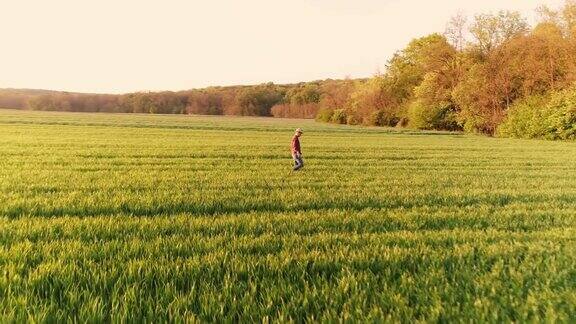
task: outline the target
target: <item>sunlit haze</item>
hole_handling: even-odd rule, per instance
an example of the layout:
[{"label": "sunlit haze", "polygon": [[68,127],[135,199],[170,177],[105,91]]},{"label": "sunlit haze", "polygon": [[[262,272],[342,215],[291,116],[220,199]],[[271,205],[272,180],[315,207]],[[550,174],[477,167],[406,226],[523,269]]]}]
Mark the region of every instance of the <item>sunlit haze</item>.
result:
[{"label": "sunlit haze", "polygon": [[79,0],[0,0],[0,38],[2,46],[0,53],[0,88],[36,88],[85,92],[116,93],[152,90],[180,90],[216,85],[253,84],[265,82],[288,83],[328,78],[367,77],[384,68],[387,60],[413,38],[435,32],[442,32],[449,18],[459,12],[469,15],[503,9],[518,10],[533,23],[535,8],[542,3],[554,7],[561,5],[562,0],[495,0],[473,1],[449,0],[426,1],[420,0],[297,0],[283,1],[261,0],[228,1],[224,0],[197,1],[171,0],[156,1],[116,0],[83,1]]}]

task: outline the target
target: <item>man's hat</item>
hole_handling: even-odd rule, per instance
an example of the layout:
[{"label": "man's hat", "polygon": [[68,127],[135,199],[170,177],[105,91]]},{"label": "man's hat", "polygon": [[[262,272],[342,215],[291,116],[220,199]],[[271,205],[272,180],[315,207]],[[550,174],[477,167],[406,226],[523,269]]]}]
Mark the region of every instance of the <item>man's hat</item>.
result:
[{"label": "man's hat", "polygon": [[295,133],[303,133],[302,129],[301,128],[297,128],[295,131]]}]

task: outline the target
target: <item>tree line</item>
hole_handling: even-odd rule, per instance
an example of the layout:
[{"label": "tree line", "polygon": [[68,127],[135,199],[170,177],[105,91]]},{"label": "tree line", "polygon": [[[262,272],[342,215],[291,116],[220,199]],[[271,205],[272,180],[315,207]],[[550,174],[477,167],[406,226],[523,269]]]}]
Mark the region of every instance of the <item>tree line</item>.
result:
[{"label": "tree line", "polygon": [[148,92],[113,95],[11,90],[0,90],[0,106],[20,109],[101,112],[264,116],[299,118],[315,118],[320,121],[344,124],[357,124],[443,130],[462,130],[493,135],[534,138],[567,139],[576,137],[576,0],[567,0],[559,10],[542,6],[538,8],[539,22],[533,27],[517,12],[505,11],[476,15],[470,19],[460,14],[450,19],[443,34],[436,33],[415,39],[390,59],[384,71],[368,79],[325,80],[286,85],[278,85],[271,83],[249,86],[214,87],[176,92]]},{"label": "tree line", "polygon": [[0,107],[20,109],[54,111],[88,112],[135,113],[168,114],[238,115],[247,116],[266,116],[300,118],[315,118],[321,107],[333,109],[346,105],[348,89],[365,81],[361,79],[351,80],[327,80],[281,85],[270,83],[248,86],[213,87],[175,92],[168,91],[160,92],[140,92],[117,95],[76,93],[42,90],[18,89],[0,89]]}]

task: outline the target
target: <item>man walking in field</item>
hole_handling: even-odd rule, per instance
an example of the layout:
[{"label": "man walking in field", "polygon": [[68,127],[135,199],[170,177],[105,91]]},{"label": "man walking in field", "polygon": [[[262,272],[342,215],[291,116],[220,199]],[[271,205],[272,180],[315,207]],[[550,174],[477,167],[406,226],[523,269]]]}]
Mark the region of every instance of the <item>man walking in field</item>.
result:
[{"label": "man walking in field", "polygon": [[301,128],[297,128],[291,142],[291,151],[295,164],[293,170],[294,171],[296,171],[300,169],[304,166],[304,162],[303,162],[300,144],[299,138],[302,134],[303,133]]}]

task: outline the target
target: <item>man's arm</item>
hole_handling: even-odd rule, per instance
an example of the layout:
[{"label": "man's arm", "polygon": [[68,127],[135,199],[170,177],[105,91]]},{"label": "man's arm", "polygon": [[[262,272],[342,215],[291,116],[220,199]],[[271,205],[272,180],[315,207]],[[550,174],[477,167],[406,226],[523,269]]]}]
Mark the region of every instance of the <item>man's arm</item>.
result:
[{"label": "man's arm", "polygon": [[302,156],[301,147],[299,140],[299,138],[296,138],[296,150],[297,152],[300,157]]}]

